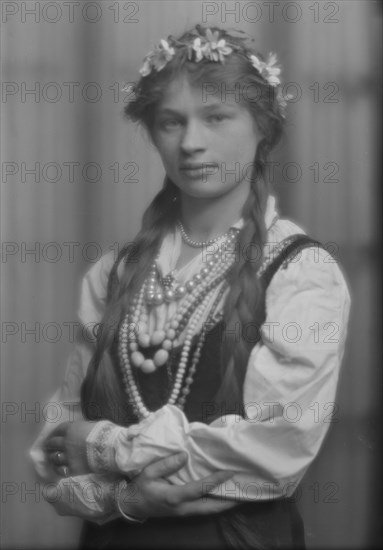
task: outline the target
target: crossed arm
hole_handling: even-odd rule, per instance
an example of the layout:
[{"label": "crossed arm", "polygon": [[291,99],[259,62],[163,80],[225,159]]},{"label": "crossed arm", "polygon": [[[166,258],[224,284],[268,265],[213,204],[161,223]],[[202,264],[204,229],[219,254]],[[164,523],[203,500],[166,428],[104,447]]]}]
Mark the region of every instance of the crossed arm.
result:
[{"label": "crossed arm", "polygon": [[[127,510],[141,515],[183,513],[191,501],[200,514],[209,507],[200,507],[201,497],[210,491],[207,502],[236,505],[241,500],[289,496],[317,453],[329,426],[330,412],[335,412],[335,392],[344,345],[350,301],[346,285],[337,265],[325,263],[326,252],[315,263],[306,249],[300,261],[275,275],[267,294],[267,318],[262,330],[262,343],[255,347],[250,355],[244,390],[244,400],[248,419],[242,420],[234,415],[223,416],[210,425],[189,422],[177,407],[165,406],[140,424],[126,428],[104,421],[94,424],[72,422],[60,429],[48,439],[45,449],[53,458],[55,450],[63,449],[65,459],[72,471],[109,484],[103,493],[106,498],[97,503],[97,521],[108,521],[116,512],[111,504],[110,489],[123,477],[133,478],[135,484],[124,488],[125,493],[136,491],[143,495],[140,506],[128,501]],[[179,464],[169,457],[181,451],[186,453]],[[291,333],[287,332],[286,326],[299,331]],[[73,380],[73,368],[66,381]],[[149,500],[156,503],[155,509],[150,508]],[[229,497],[218,501],[213,496]],[[168,509],[169,502],[174,504]]]}]

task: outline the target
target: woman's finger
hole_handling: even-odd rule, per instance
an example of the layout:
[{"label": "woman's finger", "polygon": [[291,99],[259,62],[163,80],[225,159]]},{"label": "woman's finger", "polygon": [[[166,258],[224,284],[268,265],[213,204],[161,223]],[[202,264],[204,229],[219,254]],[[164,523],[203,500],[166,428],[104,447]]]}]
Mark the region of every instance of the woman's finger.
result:
[{"label": "woman's finger", "polygon": [[230,471],[218,471],[200,480],[203,482],[202,491],[200,496],[203,496],[211,492],[215,488],[224,483],[230,479],[234,476],[234,472]]},{"label": "woman's finger", "polygon": [[217,487],[226,481],[233,477],[234,473],[230,471],[220,471],[196,481],[190,482],[181,486],[175,486],[173,485],[169,487],[169,491],[170,499],[174,499],[174,503],[183,503],[199,499],[212,492]]},{"label": "woman's finger", "polygon": [[180,504],[178,508],[177,513],[182,516],[195,515],[209,515],[219,513],[237,506],[240,502],[235,500],[231,500],[223,498],[219,499],[210,497],[203,497],[191,502],[187,502]]}]

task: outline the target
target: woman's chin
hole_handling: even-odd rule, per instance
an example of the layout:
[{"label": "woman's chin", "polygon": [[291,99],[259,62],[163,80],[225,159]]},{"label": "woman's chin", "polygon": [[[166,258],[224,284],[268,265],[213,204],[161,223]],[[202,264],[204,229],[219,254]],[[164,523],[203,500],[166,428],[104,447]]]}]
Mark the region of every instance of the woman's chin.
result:
[{"label": "woman's chin", "polygon": [[207,200],[211,200],[218,199],[225,194],[216,190],[212,189],[208,189],[195,189],[181,190],[185,200],[192,199]]},{"label": "woman's chin", "polygon": [[206,178],[201,179],[185,179],[176,184],[180,191],[186,198],[189,197],[197,199],[217,199],[231,192],[238,185],[229,185],[225,184],[220,181],[206,181]]}]

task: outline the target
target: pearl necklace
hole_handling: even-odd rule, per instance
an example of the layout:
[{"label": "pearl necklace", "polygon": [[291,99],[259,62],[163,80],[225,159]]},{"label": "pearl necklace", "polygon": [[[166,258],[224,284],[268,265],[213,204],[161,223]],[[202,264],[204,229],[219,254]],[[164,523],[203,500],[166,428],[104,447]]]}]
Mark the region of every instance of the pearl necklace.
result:
[{"label": "pearl necklace", "polygon": [[[183,407],[193,381],[194,373],[196,369],[205,335],[203,329],[192,359],[192,363],[187,377],[185,377],[190,355],[192,339],[198,325],[209,304],[214,293],[219,285],[223,284],[211,309],[210,317],[212,316],[227,285],[225,280],[235,261],[234,255],[225,264],[217,254],[205,277],[200,280],[198,285],[193,285],[171,320],[167,321],[163,330],[157,330],[150,336],[147,329],[148,311],[148,305],[145,300],[145,294],[152,283],[150,276],[143,284],[139,292],[133,300],[121,325],[119,336],[119,349],[120,363],[125,390],[131,403],[139,418],[145,418],[151,413],[144,404],[136,383],[132,367],[140,368],[144,372],[149,373],[168,363],[169,356],[178,343],[177,339],[187,326],[187,329],[173,386],[168,403]],[[146,358],[141,351],[151,345],[159,348],[151,358]],[[232,237],[233,242],[236,236],[235,232]],[[182,390],[183,379],[185,384]]]},{"label": "pearl necklace", "polygon": [[[159,277],[157,265],[158,256],[153,263],[148,277],[148,281],[145,296],[145,300],[148,305],[160,305],[165,302],[169,303],[173,301],[178,301],[186,295],[192,293],[211,273],[215,274],[215,268],[220,259],[220,255],[217,251],[200,271],[184,284],[176,284],[175,279],[172,272],[165,277]],[[230,229],[225,240],[229,246],[228,250],[230,250],[230,245],[234,243],[237,237],[238,231]]]},{"label": "pearl necklace", "polygon": [[[121,333],[124,342],[122,352],[123,361],[127,352],[131,352],[130,360],[136,368],[140,368],[147,373],[153,372],[157,368],[163,366],[169,358],[169,352],[177,343],[176,338],[183,331],[194,312],[205,298],[210,298],[210,294],[224,279],[234,263],[234,258],[227,264],[221,263],[202,283],[199,288],[195,288],[180,305],[172,319],[166,322],[163,330],[157,330],[149,337],[147,324],[148,312],[144,302],[145,282],[142,287],[137,299],[131,307],[131,311],[127,313],[122,324]],[[147,359],[138,347],[147,348],[151,345],[162,347],[154,355],[152,359]]]},{"label": "pearl necklace", "polygon": [[228,237],[230,232],[230,231],[227,232],[222,235],[210,240],[204,241],[195,241],[190,238],[186,232],[181,221],[178,221],[178,226],[180,230],[182,238],[183,241],[190,246],[196,248],[200,248],[208,246],[213,244],[220,240]]},{"label": "pearl necklace", "polygon": [[[206,331],[202,330],[195,350],[193,354],[192,361],[188,373],[186,373],[193,334],[195,328],[203,313],[206,306],[210,299],[209,293],[205,299],[196,310],[187,332],[173,386],[167,404],[174,404],[182,410],[183,409],[192,384],[201,353],[202,347],[206,337]],[[127,348],[128,332],[127,326],[123,324],[120,331],[120,341],[119,346],[120,358],[122,369],[122,375],[125,391],[134,410],[139,420],[146,418],[152,413],[144,404],[137,385],[135,379],[129,360],[129,356]],[[207,326],[211,325],[213,320],[217,320],[216,309],[228,285],[225,280],[212,306],[210,314],[207,320]],[[142,298],[142,293],[140,292],[138,303]],[[181,386],[184,379],[184,387]]]}]

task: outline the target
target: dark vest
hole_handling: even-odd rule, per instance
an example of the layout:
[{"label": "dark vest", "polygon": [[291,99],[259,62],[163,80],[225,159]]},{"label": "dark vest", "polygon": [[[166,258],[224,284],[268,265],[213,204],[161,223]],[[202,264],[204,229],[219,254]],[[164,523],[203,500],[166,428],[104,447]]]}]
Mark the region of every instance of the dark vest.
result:
[{"label": "dark vest", "polygon": [[[289,499],[280,499],[258,502],[246,502],[220,514],[205,516],[197,516],[182,518],[170,518],[150,519],[143,524],[134,525],[119,519],[100,527],[90,522],[85,523],[82,535],[82,548],[156,548],[173,549],[221,548],[256,549],[271,548],[305,548],[303,524],[293,497]],[[184,408],[184,412],[189,422],[209,422],[209,416],[225,406],[215,401],[216,392],[221,382],[220,350],[224,329],[223,321],[219,321],[206,335],[196,373]],[[144,402],[149,409],[156,410],[166,403],[171,389],[168,375],[164,367],[150,374],[138,373],[138,381]],[[304,235],[294,235],[284,241],[280,252],[262,273],[261,280],[265,290],[278,269],[286,267],[291,258],[305,248],[320,244]],[[118,423],[122,425],[128,425],[136,422],[133,410],[127,405]],[[172,364],[175,371],[180,349],[174,352]],[[117,344],[111,350],[113,361],[117,366]],[[265,321],[266,311],[264,307],[264,312],[260,324]],[[192,352],[196,344],[194,340]]]}]

